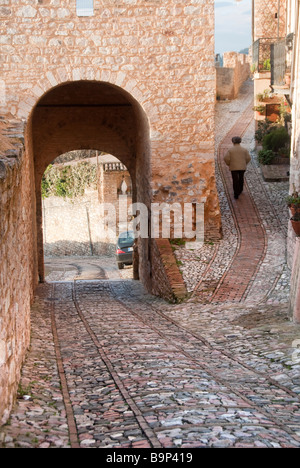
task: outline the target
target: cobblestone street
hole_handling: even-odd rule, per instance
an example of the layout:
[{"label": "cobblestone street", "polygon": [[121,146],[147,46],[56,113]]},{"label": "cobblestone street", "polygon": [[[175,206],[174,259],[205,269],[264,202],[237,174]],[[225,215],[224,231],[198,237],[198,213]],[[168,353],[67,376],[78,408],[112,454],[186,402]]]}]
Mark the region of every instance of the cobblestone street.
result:
[{"label": "cobblestone street", "polygon": [[[238,98],[234,101],[216,103],[216,169],[224,236],[221,241],[206,243],[199,252],[176,247],[175,253],[190,295],[184,303],[174,305],[146,293],[139,282],[132,280],[132,268],[118,270],[113,258],[49,258],[45,260],[47,282],[38,288],[32,311],[32,331],[31,346],[24,364],[17,401],[8,423],[0,429],[0,448],[22,447],[27,448],[198,448],[202,447],[283,448],[300,448],[300,354],[297,350],[300,340],[300,327],[291,322],[288,309],[289,289],[289,271],[286,265],[286,238],[289,215],[284,200],[288,192],[288,182],[265,182],[254,152],[253,83],[250,79],[244,85]],[[233,199],[229,170],[223,165],[223,156],[234,134],[240,135],[253,156],[246,174],[246,188],[238,201]]]}]

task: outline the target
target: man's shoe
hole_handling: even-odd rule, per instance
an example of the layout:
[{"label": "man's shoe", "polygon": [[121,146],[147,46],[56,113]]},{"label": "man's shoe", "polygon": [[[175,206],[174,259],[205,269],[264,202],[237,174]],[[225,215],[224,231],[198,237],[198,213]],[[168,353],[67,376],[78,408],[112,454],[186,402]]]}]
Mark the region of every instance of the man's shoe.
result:
[{"label": "man's shoe", "polygon": [[234,198],[237,199],[238,199],[238,195],[234,195]]}]

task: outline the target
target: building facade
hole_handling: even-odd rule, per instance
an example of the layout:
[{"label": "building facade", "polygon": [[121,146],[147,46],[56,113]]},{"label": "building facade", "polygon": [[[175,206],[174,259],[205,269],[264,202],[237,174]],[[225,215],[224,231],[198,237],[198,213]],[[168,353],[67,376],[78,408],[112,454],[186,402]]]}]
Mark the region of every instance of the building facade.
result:
[{"label": "building facade", "polygon": [[[1,236],[0,279],[1,298],[0,345],[0,422],[6,420],[16,389],[22,361],[29,343],[30,309],[34,288],[44,278],[41,180],[46,167],[57,157],[65,152],[84,149],[101,151],[114,155],[127,167],[131,177],[133,200],[148,206],[153,202],[205,203],[205,232],[207,238],[219,238],[221,234],[221,220],[214,173],[214,115],[215,93],[214,38],[214,0],[168,0],[163,3],[159,0],[120,2],[114,0],[86,2],[84,9],[76,0],[5,0],[0,3],[1,38],[0,91],[0,113],[3,117],[3,139],[9,139],[9,150],[4,145],[0,163]],[[157,281],[161,292],[162,276],[152,267],[157,250],[151,238],[139,242],[139,277],[148,290],[155,291]]]},{"label": "building facade", "polygon": [[[297,191],[300,195],[300,24],[300,5],[298,0],[287,0],[288,7],[287,24],[287,33],[293,35],[293,47],[291,57],[291,74],[290,93],[292,104],[292,127],[291,150],[290,192],[290,195]],[[300,237],[297,236],[290,221],[288,235],[288,253],[289,261],[292,271],[290,301],[290,314],[295,322],[300,323]]]},{"label": "building facade", "polygon": [[253,0],[253,27],[252,36],[253,42],[262,38],[269,39],[267,38],[277,39],[285,36],[286,30],[286,0]]},{"label": "building facade", "polygon": [[[253,20],[252,28],[252,36],[253,40],[252,49],[252,69],[254,76],[254,101],[256,110],[255,114],[256,128],[258,127],[258,122],[263,120],[267,117],[269,120],[276,121],[279,115],[279,110],[281,98],[274,95],[272,100],[267,104],[263,104],[258,97],[262,94],[272,93],[273,77],[272,60],[274,44],[278,43],[286,39],[286,0],[253,0],[253,10],[252,14]],[[285,84],[283,75],[281,84]]]},{"label": "building facade", "polygon": [[[289,195],[298,197],[300,193],[300,29],[299,25],[300,19],[299,0],[284,0],[269,2],[262,0],[254,0],[253,31],[253,65],[256,69],[255,79],[255,95],[267,88],[278,101],[284,99],[291,109],[290,179]],[[299,236],[295,231],[292,225],[293,217],[291,211],[291,220],[288,227],[287,254],[288,265],[292,271],[290,293],[290,315],[293,321],[300,323],[300,247]],[[265,70],[265,65],[269,60],[270,70]],[[256,119],[264,120],[267,116],[264,115]]]}]

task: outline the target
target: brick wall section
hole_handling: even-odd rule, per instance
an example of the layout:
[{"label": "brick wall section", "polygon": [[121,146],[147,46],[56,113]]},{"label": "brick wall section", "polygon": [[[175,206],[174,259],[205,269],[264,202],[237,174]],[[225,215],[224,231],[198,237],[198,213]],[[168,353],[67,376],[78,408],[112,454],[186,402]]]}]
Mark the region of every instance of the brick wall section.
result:
[{"label": "brick wall section", "polygon": [[236,98],[243,83],[249,78],[250,74],[250,66],[247,55],[243,54],[239,54],[235,52],[224,53],[224,58],[223,67],[216,67],[217,84],[216,93],[217,97],[223,100],[227,99],[231,100]]},{"label": "brick wall section", "polygon": [[32,194],[30,190],[32,183],[32,175],[28,161],[23,151],[23,144],[18,140],[23,130],[22,126],[16,122],[7,122],[7,130],[2,128],[2,132],[8,133],[9,137],[4,145],[2,136],[0,147],[9,148],[1,152],[0,160],[0,293],[0,425],[6,421],[13,403],[17,388],[24,356],[30,342],[30,305],[33,297],[34,271],[34,254],[33,250],[34,226],[32,222]]},{"label": "brick wall section", "polygon": [[152,273],[153,282],[152,291],[153,294],[164,297],[171,302],[177,302],[182,300],[187,297],[187,290],[175,258],[169,239],[153,239],[151,245],[151,252],[153,268]]}]

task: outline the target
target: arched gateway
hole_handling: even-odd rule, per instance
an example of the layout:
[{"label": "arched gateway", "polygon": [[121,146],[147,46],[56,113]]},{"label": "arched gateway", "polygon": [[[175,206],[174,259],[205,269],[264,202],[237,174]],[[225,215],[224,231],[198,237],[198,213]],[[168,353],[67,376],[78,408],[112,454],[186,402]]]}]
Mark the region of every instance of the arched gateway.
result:
[{"label": "arched gateway", "polygon": [[[216,96],[214,54],[214,0],[176,0],[156,1],[134,0],[123,2],[94,0],[88,15],[76,8],[76,0],[57,1],[7,0],[0,10],[1,39],[0,92],[0,134],[5,130],[9,139],[0,150],[0,235],[0,309],[2,313],[0,329],[0,424],[6,420],[14,398],[25,353],[30,341],[30,305],[38,279],[43,277],[40,189],[41,177],[47,165],[57,156],[65,151],[92,148],[112,153],[126,165],[132,178],[135,200],[144,203],[204,203],[206,239],[220,237],[221,221],[215,178],[214,108]],[[160,254],[154,243],[146,239],[140,246],[140,279],[154,293],[164,295],[167,282],[161,271]]]},{"label": "arched gateway", "polygon": [[[62,84],[51,89],[40,98],[30,114],[28,125],[27,139],[34,165],[37,218],[38,269],[40,281],[44,278],[41,194],[41,180],[46,167],[58,156],[63,153],[78,149],[94,149],[115,155],[128,169],[133,183],[133,202],[140,202],[149,208],[151,201],[151,178],[149,122],[143,109],[131,95],[117,86],[102,82],[82,80]],[[143,258],[140,267],[140,276],[146,284],[149,284],[149,273],[151,269],[149,262],[149,242],[145,239],[140,244],[139,258]]]}]

